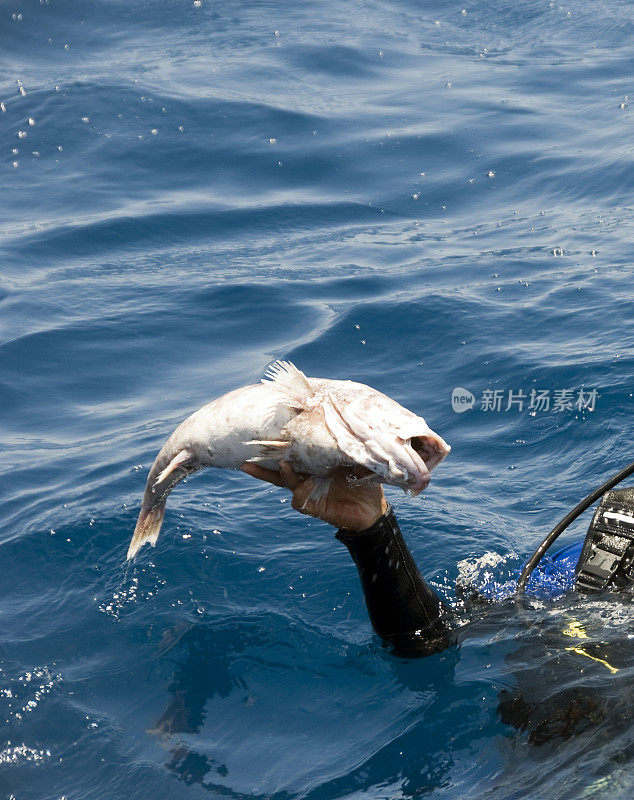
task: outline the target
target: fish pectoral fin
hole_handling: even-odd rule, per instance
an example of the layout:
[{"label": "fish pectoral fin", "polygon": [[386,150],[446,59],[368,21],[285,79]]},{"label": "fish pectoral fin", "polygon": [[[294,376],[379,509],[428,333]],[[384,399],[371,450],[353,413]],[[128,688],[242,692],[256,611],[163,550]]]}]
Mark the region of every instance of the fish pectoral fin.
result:
[{"label": "fish pectoral fin", "polygon": [[350,414],[348,409],[342,407],[330,394],[322,407],[326,427],[334,439],[339,449],[358,465],[383,474],[384,461],[375,453],[374,449],[370,446],[372,433],[367,425],[354,415]]},{"label": "fish pectoral fin", "polygon": [[180,467],[187,468],[188,464],[186,463],[192,461],[192,454],[186,449],[181,451],[172,459],[168,465],[157,477],[153,485],[155,487],[162,482],[176,469]]},{"label": "fish pectoral fin", "polygon": [[327,477],[313,477],[313,487],[309,495],[301,508],[306,508],[307,504],[312,501],[317,506],[325,500],[330,490],[331,484],[331,478]]},{"label": "fish pectoral fin", "polygon": [[302,410],[313,393],[305,374],[289,361],[277,361],[269,366],[261,382],[276,391],[280,398],[280,403],[292,408]]},{"label": "fish pectoral fin", "polygon": [[332,397],[329,396],[322,406],[325,426],[335,441],[338,448],[356,463],[367,466],[364,462],[365,451],[362,441],[354,435],[341,413],[333,401]]},{"label": "fish pectoral fin", "polygon": [[371,436],[371,429],[369,425],[355,414],[352,409],[341,404],[329,393],[329,400],[332,406],[352,435],[362,440],[367,439]]}]

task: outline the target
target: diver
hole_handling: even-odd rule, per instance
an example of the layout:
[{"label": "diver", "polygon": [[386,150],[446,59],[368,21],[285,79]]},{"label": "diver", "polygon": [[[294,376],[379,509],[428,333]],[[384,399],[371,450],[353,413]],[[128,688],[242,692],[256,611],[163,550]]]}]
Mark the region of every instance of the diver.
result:
[{"label": "diver", "polygon": [[[357,568],[368,612],[374,631],[400,656],[407,658],[431,655],[451,646],[456,640],[454,612],[423,578],[402,536],[395,514],[386,500],[381,485],[351,486],[344,475],[335,475],[328,495],[318,506],[309,498],[313,482],[295,473],[288,462],[280,462],[280,473],[246,462],[241,469],[253,477],[291,490],[293,509],[318,518],[337,528],[336,538],[346,546]],[[521,663],[533,663],[535,670],[524,670],[515,689],[502,689],[498,711],[503,722],[527,733],[529,742],[538,746],[554,739],[568,739],[606,720],[610,713],[608,696],[615,697],[613,683],[602,694],[600,686],[620,671],[621,644],[594,642],[579,623],[572,622],[566,629],[545,630],[539,654],[520,651]],[[521,592],[546,549],[569,523],[601,496],[584,542],[567,547],[564,554],[574,572],[574,590],[584,594],[630,601],[634,590],[634,488],[607,491],[634,471],[633,464],[590,495],[554,529],[526,565],[518,582]],[[623,677],[618,719],[630,721],[634,716],[634,701],[627,677]],[[560,687],[563,673],[571,677],[562,690],[551,691],[555,673]],[[472,590],[476,602],[491,604],[493,598],[482,597]]]}]

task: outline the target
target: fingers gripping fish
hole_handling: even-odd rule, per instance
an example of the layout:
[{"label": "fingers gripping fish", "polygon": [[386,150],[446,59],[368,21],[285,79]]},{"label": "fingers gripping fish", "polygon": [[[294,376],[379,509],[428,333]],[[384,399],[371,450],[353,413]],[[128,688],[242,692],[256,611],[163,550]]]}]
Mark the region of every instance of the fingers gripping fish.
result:
[{"label": "fingers gripping fish", "polygon": [[179,425],[162,447],[149,473],[140,513],[127,555],[130,560],[147,541],[155,545],[159,534],[169,493],[187,475],[209,466],[237,469],[246,461],[256,462],[266,468],[278,470],[280,460],[288,460],[298,473],[315,477],[315,486],[310,499],[318,502],[328,494],[331,473],[340,468],[347,470],[351,481],[358,483],[382,482],[401,487],[415,496],[428,486],[430,470],[444,459],[450,449],[443,439],[431,430],[423,419],[371,387],[351,381],[309,378],[290,362],[278,361],[270,367],[261,383],[242,387],[224,395],[198,410]]}]

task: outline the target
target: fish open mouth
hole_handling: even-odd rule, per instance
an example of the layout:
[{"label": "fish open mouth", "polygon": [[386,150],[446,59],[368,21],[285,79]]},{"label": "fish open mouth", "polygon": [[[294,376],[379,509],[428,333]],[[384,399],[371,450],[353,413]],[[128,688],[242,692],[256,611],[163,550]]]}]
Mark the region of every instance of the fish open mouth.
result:
[{"label": "fish open mouth", "polygon": [[[406,439],[398,438],[397,441],[403,449],[402,453],[395,452],[394,456],[399,468],[403,470],[405,482],[397,481],[387,481],[412,492],[412,496],[416,496],[427,487],[429,480],[429,472],[444,459],[451,449],[443,439],[432,431],[430,434],[423,434]],[[377,482],[383,482],[387,476],[381,469],[373,470],[359,465],[346,469],[347,478],[352,485],[366,485]]]},{"label": "fish open mouth", "polygon": [[451,449],[442,438],[436,435],[431,436],[426,435],[422,436],[413,436],[410,441],[411,446],[427,466],[428,470],[432,469],[444,459]]}]

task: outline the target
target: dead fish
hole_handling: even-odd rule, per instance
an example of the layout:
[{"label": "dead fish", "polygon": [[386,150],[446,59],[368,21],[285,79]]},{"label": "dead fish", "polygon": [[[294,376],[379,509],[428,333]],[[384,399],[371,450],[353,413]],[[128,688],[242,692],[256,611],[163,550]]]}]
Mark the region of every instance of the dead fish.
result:
[{"label": "dead fish", "polygon": [[147,541],[155,545],[161,528],[167,497],[176,484],[188,475],[209,466],[237,469],[246,461],[256,462],[268,469],[278,470],[280,460],[288,460],[298,474],[314,477],[315,486],[309,499],[318,502],[328,494],[331,474],[337,469],[347,469],[352,483],[386,483],[401,487],[415,496],[428,486],[430,470],[443,460],[450,450],[446,442],[429,428],[424,420],[379,391],[361,383],[308,377],[290,362],[280,360],[271,365],[261,382],[231,391],[199,409],[179,425],[160,450],[149,473],[139,516],[127,555],[130,560]]}]

